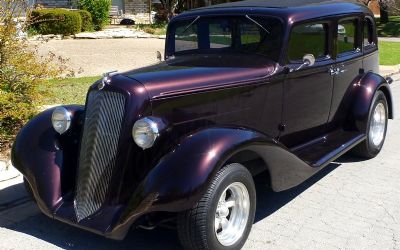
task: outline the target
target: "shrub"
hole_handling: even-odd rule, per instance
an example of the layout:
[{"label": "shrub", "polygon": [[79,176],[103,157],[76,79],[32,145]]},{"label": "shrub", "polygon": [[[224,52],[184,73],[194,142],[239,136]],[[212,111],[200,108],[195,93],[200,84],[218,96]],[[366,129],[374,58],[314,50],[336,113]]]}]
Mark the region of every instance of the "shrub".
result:
[{"label": "shrub", "polygon": [[[37,47],[34,47],[25,40],[16,38],[18,31],[14,18],[18,18],[25,13],[29,14],[29,10],[26,6],[27,1],[23,0],[2,0],[2,4],[0,4],[0,41],[0,152],[9,150],[10,144],[18,130],[34,115],[37,113],[37,101],[42,98],[45,93],[39,91],[39,86],[41,86],[50,78],[56,78],[63,74],[67,76],[73,73],[65,67],[66,61],[52,54],[39,57],[37,51]],[[26,30],[30,27],[23,22],[23,29]]]},{"label": "shrub", "polygon": [[92,18],[91,13],[85,10],[78,10],[77,12],[80,14],[82,22],[81,27],[81,31],[92,31],[93,29],[93,23]]},{"label": "shrub", "polygon": [[95,31],[96,30],[101,30],[108,24],[109,20],[109,11],[111,7],[111,0],[79,0],[78,5],[80,9],[86,10],[91,13],[92,18]]},{"label": "shrub", "polygon": [[31,11],[30,19],[31,24],[32,22],[32,26],[39,34],[59,34],[68,35],[75,34],[81,32],[82,25],[82,21],[81,16],[78,12],[65,10],[66,9],[43,9]]},{"label": "shrub", "polygon": [[145,27],[143,31],[149,34],[155,34],[156,33],[155,29],[154,29],[150,27],[146,27],[146,29]]}]

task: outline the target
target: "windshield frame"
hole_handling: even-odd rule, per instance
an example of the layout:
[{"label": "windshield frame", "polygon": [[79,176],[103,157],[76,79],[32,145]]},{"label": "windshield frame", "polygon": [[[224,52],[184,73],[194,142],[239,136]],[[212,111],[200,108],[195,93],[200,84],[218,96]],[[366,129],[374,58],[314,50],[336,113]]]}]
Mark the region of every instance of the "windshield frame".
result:
[{"label": "windshield frame", "polygon": [[222,50],[212,49],[204,50],[200,51],[199,49],[191,50],[187,50],[178,54],[175,50],[175,33],[172,32],[173,27],[178,23],[183,22],[188,22],[189,26],[198,23],[201,19],[208,18],[241,18],[249,20],[251,22],[248,17],[255,18],[269,18],[277,20],[280,24],[282,28],[281,39],[281,46],[277,60],[270,58],[264,54],[260,53],[240,51],[226,50],[232,53],[239,53],[263,56],[268,59],[272,60],[280,64],[280,62],[284,53],[285,41],[287,30],[287,24],[281,16],[262,13],[255,13],[241,12],[243,13],[215,14],[211,14],[195,15],[182,17],[175,17],[169,24],[167,30],[166,40],[165,47],[165,59],[172,58],[182,55],[187,55],[194,54],[192,55],[206,54],[211,52],[211,51],[223,53]]}]

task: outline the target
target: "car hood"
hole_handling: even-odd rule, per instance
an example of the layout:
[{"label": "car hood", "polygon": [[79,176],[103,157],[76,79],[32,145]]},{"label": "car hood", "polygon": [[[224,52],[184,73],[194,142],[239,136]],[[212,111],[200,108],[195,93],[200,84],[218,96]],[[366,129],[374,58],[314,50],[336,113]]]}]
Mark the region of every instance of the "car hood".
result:
[{"label": "car hood", "polygon": [[176,57],[150,66],[122,73],[123,75],[141,82],[145,87],[151,99],[159,97],[187,93],[198,90],[213,89],[236,83],[264,77],[273,73],[276,67],[276,63],[262,56],[254,55],[242,55],[188,55]]}]

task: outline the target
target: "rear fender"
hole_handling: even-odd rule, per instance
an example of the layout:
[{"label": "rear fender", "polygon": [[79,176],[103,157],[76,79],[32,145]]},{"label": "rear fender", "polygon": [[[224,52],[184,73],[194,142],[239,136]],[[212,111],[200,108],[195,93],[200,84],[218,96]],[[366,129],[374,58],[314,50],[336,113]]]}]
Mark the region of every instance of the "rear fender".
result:
[{"label": "rear fender", "polygon": [[389,119],[393,119],[394,117],[392,96],[390,88],[388,82],[381,76],[372,72],[368,72],[357,82],[352,85],[356,88],[356,92],[352,109],[352,117],[354,120],[354,125],[359,131],[364,132],[367,130],[367,126],[369,113],[375,93],[379,90],[383,91],[386,97],[388,103]]}]

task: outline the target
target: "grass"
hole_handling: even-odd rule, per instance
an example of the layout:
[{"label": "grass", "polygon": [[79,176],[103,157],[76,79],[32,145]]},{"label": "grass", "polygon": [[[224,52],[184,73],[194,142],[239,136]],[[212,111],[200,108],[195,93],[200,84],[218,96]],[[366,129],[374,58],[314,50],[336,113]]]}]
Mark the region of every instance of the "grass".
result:
[{"label": "grass", "polygon": [[400,64],[400,42],[389,42],[381,41],[383,42],[379,42],[380,56],[380,65],[396,65]]},{"label": "grass", "polygon": [[400,16],[392,16],[390,17],[389,18],[389,22],[387,23],[380,23],[380,19],[378,18],[376,18],[377,28],[378,36],[381,37],[400,37]]},{"label": "grass", "polygon": [[156,24],[141,24],[133,25],[132,27],[137,30],[141,30],[147,33],[155,35],[166,35],[167,23],[158,23]]},{"label": "grass", "polygon": [[89,87],[91,85],[96,81],[102,77],[96,76],[94,77],[83,77],[77,78],[57,79],[53,79],[49,80],[46,84],[40,87],[40,90],[46,93],[46,97],[42,99],[38,105],[67,104],[85,104],[86,94]]}]

